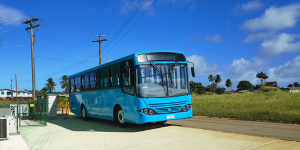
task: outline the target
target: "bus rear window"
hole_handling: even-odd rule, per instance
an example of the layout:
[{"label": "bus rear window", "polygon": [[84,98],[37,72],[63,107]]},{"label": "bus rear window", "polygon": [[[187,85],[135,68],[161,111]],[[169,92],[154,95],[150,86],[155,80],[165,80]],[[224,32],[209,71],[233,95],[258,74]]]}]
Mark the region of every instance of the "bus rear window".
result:
[{"label": "bus rear window", "polygon": [[161,61],[186,61],[186,59],[184,55],[183,54],[175,53],[150,53],[148,54],[142,54],[138,55],[137,59],[139,63],[140,62],[144,62]]}]

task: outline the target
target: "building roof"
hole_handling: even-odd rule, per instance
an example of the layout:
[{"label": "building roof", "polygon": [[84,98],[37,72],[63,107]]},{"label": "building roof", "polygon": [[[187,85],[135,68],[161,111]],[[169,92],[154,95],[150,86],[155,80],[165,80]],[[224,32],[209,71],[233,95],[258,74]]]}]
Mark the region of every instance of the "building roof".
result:
[{"label": "building roof", "polygon": [[[17,90],[15,89],[10,90],[12,89],[0,89],[0,91],[6,90],[10,92],[12,91],[15,92]],[[24,92],[29,93],[29,91],[21,90],[18,89],[17,91],[20,92]]]}]

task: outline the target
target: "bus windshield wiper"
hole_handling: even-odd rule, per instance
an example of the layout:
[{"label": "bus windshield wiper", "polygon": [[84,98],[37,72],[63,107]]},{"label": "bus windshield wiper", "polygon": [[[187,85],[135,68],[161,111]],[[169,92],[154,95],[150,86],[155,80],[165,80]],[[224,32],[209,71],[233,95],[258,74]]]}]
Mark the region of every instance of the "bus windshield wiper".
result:
[{"label": "bus windshield wiper", "polygon": [[150,62],[150,66],[154,68],[155,70],[156,71],[160,73],[159,76],[160,74],[163,79],[162,71],[159,69],[157,67],[153,62]]}]

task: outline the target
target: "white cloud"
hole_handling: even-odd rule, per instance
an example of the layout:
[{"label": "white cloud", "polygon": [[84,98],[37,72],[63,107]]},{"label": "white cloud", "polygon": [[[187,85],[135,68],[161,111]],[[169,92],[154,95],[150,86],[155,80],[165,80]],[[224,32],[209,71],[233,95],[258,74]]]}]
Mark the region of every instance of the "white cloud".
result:
[{"label": "white cloud", "polygon": [[[140,1],[133,1],[125,0],[125,4],[124,2],[123,8],[121,12],[124,13],[131,11],[136,9],[136,7],[140,8],[141,6],[141,10],[146,10],[151,6],[154,1],[155,0],[151,0],[144,2],[142,2],[140,6]],[[154,13],[152,9],[153,9],[153,6],[149,9],[148,14],[153,15]]]},{"label": "white cloud", "polygon": [[279,54],[285,52],[300,52],[300,42],[296,42],[292,43],[295,39],[295,38],[299,38],[300,36],[296,34],[291,34],[283,33],[270,40],[266,40],[262,43],[261,44],[262,51],[261,52],[266,55],[274,55]]},{"label": "white cloud", "polygon": [[249,43],[254,41],[258,41],[266,39],[272,36],[274,36],[275,33],[271,32],[259,32],[261,33],[257,33],[249,34],[245,40],[244,38],[244,43]]},{"label": "white cloud", "polygon": [[205,41],[209,41],[217,43],[222,43],[223,41],[222,36],[217,34],[218,35],[210,35],[208,34],[204,39]]},{"label": "white cloud", "polygon": [[264,7],[264,4],[262,3],[258,0],[254,0],[254,1],[249,2],[245,4],[242,4],[241,9],[245,11],[249,11],[258,10]]},{"label": "white cloud", "polygon": [[[195,67],[195,71],[196,77],[199,77],[205,75],[205,76],[210,74],[214,74],[217,70],[218,69],[218,65],[216,64],[210,64],[210,65],[208,64],[203,56],[192,55],[192,56],[187,57],[187,61],[192,62],[194,63]],[[189,68],[193,65],[189,64]]]},{"label": "white cloud", "polygon": [[269,78],[269,81],[277,81],[277,83],[284,83],[289,84],[295,82],[300,82],[300,55],[296,57],[293,60],[286,62],[282,65],[278,67],[270,68],[267,73],[268,73]]},{"label": "white cloud", "polygon": [[20,23],[21,20],[22,22],[22,19],[26,18],[26,15],[21,11],[17,9],[9,7],[10,6],[6,6],[2,4],[0,4],[0,13],[1,15],[0,22],[1,20],[0,24],[15,24]]},{"label": "white cloud", "polygon": [[299,19],[298,19],[300,15],[300,3],[295,3],[297,4],[286,5],[288,6],[283,6],[278,8],[274,6],[272,6],[268,9],[265,12],[262,16],[257,18],[245,21],[241,27],[241,28],[250,30],[252,31],[263,30],[267,29],[268,30],[278,31],[280,30],[294,27]]},{"label": "white cloud", "polygon": [[239,82],[239,81],[246,80],[250,82],[254,85],[260,83],[259,79],[257,78],[256,77],[257,72],[261,71],[262,70],[267,70],[269,61],[268,60],[257,57],[253,57],[253,62],[250,61],[243,58],[238,59],[234,59],[233,62],[224,69],[227,73],[227,78],[231,79],[232,83],[233,81],[233,86],[237,86]]}]

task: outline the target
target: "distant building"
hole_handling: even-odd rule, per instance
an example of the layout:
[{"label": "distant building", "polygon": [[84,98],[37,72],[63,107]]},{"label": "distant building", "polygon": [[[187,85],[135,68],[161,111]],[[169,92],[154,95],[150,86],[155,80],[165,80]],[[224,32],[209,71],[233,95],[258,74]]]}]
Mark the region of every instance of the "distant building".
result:
[{"label": "distant building", "polygon": [[290,93],[296,93],[300,92],[300,87],[286,87],[286,89],[288,89]]},{"label": "distant building", "polygon": [[[0,89],[0,98],[6,99],[7,97],[8,99],[12,97],[15,98],[16,96],[16,90],[14,89],[10,90],[12,89]],[[27,91],[21,90],[17,90],[17,96],[20,97],[26,97],[24,98],[32,97],[32,93],[30,93]]]}]

